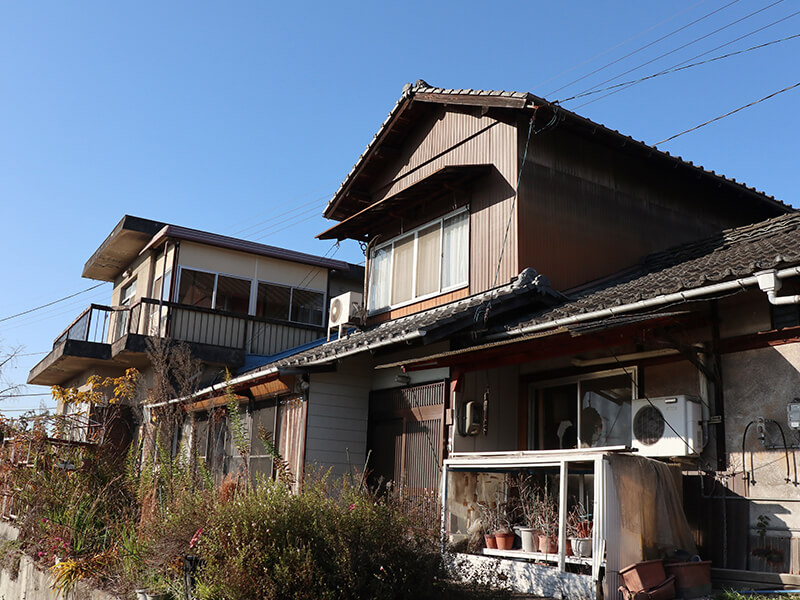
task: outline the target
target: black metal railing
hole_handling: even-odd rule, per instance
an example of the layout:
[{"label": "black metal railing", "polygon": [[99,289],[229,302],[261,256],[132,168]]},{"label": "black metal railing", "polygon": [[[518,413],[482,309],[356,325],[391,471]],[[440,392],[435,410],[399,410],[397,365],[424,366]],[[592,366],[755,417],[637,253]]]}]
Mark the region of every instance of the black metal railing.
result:
[{"label": "black metal railing", "polygon": [[322,336],[325,331],[322,327],[234,313],[158,300],[144,298],[129,307],[113,307],[90,305],[55,341],[53,347],[69,339],[111,344],[129,334],[135,334],[154,337],[169,337],[175,340],[240,349],[249,353],[269,355],[310,342]]},{"label": "black metal railing", "polygon": [[111,313],[115,310],[110,307],[101,305],[92,304],[78,316],[56,339],[53,344],[54,347],[68,339],[102,343],[106,341],[108,334],[108,329]]}]

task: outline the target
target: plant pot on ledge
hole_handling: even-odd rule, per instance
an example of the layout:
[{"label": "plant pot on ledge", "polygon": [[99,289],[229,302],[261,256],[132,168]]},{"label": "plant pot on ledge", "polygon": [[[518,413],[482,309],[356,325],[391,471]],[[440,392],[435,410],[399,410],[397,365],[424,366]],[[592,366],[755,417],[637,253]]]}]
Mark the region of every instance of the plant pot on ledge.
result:
[{"label": "plant pot on ledge", "polygon": [[493,549],[497,549],[497,544],[495,536],[492,534],[485,534],[484,536],[485,544],[486,548]]},{"label": "plant pot on ledge", "polygon": [[510,550],[513,548],[514,538],[514,533],[511,531],[503,530],[499,530],[494,533],[494,537],[496,541],[497,549],[502,550]]}]

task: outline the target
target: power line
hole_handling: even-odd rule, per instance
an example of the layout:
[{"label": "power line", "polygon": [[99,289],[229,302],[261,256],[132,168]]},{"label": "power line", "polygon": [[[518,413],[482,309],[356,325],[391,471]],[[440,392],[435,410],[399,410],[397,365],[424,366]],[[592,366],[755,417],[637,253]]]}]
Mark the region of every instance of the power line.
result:
[{"label": "power line", "polygon": [[[296,200],[302,199],[318,192],[326,189],[337,184],[339,181],[333,181],[295,197],[286,200],[285,203],[291,203]],[[250,223],[255,215],[261,215],[270,211],[272,208],[267,208],[250,215],[249,218],[234,222],[229,228],[229,231],[235,227],[245,223]],[[332,194],[328,193],[324,196],[329,198]],[[260,222],[262,223],[271,219],[272,217]],[[235,232],[231,235],[236,235],[240,232]],[[245,230],[251,228],[249,225]]]},{"label": "power line", "polygon": [[[592,62],[601,57],[650,31],[659,27],[701,4],[706,0],[700,0],[700,1],[677,13],[665,20],[644,30],[622,42],[619,43],[589,59],[585,60],[577,65],[560,73],[541,83],[542,86],[572,71]],[[605,66],[609,66],[614,63],[610,63]],[[567,87],[572,84],[568,84],[563,87]],[[574,83],[581,80],[579,79],[572,83]],[[585,76],[588,77],[591,73]]]},{"label": "power line", "polygon": [[51,393],[30,393],[28,394],[25,393],[21,394],[14,394],[0,395],[0,400],[3,400],[11,398],[33,397],[44,396],[51,396]]},{"label": "power line", "polygon": [[290,228],[294,227],[299,224],[310,220],[316,218],[320,216],[314,211],[311,215],[307,217],[294,222],[282,227],[275,229],[273,228],[262,235],[253,240],[259,241],[265,238]]},{"label": "power line", "polygon": [[[775,21],[732,40],[673,65],[663,72],[674,72],[682,69],[686,63],[744,39],[798,15],[800,11],[796,12]],[[609,89],[623,87],[600,97],[579,105],[576,110],[612,95],[650,78],[646,77],[626,84],[619,84],[605,89]],[[719,58],[723,58],[784,41],[798,36],[798,34],[785,38],[726,55]],[[715,59],[712,59],[706,62],[711,62]],[[702,62],[695,64],[705,64]],[[588,92],[587,95],[594,92]]]},{"label": "power line", "polygon": [[588,91],[604,85],[621,77],[668,56],[697,43],[707,38],[733,26],[758,14],[774,6],[783,2],[785,0],[777,0],[771,4],[736,20],[713,31],[658,56],[611,78],[597,84],[582,91]]},{"label": "power line", "polygon": [[[738,2],[740,0],[733,0],[733,1],[661,37],[607,64],[547,94],[550,95],[558,92],[611,66],[644,50],[701,21],[721,11]],[[622,75],[618,76],[598,85],[602,85]],[[778,0],[779,2],[784,0]]]},{"label": "power line", "polygon": [[687,133],[694,131],[707,125],[732,115],[740,111],[765,101],[787,91],[789,91],[800,86],[800,82],[782,89],[750,103],[740,107],[686,130],[657,142],[653,145],[658,145],[672,140]]},{"label": "power line", "polygon": [[[319,206],[327,201],[325,200],[329,197],[329,193],[323,196],[318,196],[309,201],[289,210],[279,213],[261,221],[254,223],[243,229],[236,231],[233,235],[239,235],[247,231],[265,224],[267,224],[266,228],[270,227],[269,223],[274,221],[278,218],[299,211],[305,207],[313,205],[313,210],[319,210]],[[259,233],[257,231],[253,233]]]},{"label": "power line", "polygon": [[105,282],[102,282],[83,290],[45,304],[4,318],[0,318],[0,322],[7,321],[53,305],[82,294],[95,289],[105,284]]},{"label": "power line", "polygon": [[[616,84],[603,88],[585,92],[566,98],[554,101],[554,103],[561,103],[607,91],[616,89],[622,87],[629,87],[633,85],[668,74],[714,62],[749,52],[794,39],[800,37],[800,33],[793,35],[722,55],[705,60],[689,64],[685,64],[679,63],[683,66],[675,66],[641,78]],[[692,60],[719,48],[714,49],[688,60]],[[762,28],[746,35],[751,35],[765,29]],[[800,14],[800,10],[792,15],[789,17]],[[743,38],[738,38],[729,43],[733,43]]]}]

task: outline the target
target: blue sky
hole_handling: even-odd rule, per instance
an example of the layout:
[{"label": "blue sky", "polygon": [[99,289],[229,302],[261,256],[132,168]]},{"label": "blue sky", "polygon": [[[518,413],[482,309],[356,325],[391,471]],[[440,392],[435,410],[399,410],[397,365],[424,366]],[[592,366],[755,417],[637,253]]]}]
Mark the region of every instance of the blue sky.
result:
[{"label": "blue sky", "polygon": [[[84,263],[125,213],[319,254],[332,253],[331,243],[313,240],[327,225],[320,212],[399,97],[403,84],[421,78],[436,86],[529,91],[553,101],[566,98],[632,70],[608,85],[649,75],[707,52],[699,61],[800,33],[800,6],[791,0],[664,0],[528,2],[427,2],[394,3],[140,2],[4,2],[0,8],[0,282],[0,319],[86,289],[94,283],[79,277]],[[595,96],[563,103],[566,108],[652,144],[800,81],[800,38],[644,82],[586,105]],[[658,147],[800,206],[796,178],[800,148],[800,88],[795,89]],[[110,286],[103,287],[23,317],[0,321],[0,349],[23,347],[15,368],[4,371],[11,383],[23,383],[28,370],[50,349],[53,339],[91,302],[109,302]],[[6,400],[0,410],[13,411],[51,403],[45,395]],[[334,256],[357,263],[363,258],[356,244],[343,244]],[[19,391],[34,395],[48,390],[30,386]]]}]

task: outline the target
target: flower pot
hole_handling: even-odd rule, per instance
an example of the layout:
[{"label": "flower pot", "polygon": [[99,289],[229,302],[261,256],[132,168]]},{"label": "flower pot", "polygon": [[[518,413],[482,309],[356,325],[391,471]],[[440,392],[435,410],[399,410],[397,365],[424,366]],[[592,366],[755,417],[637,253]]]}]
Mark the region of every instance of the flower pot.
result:
[{"label": "flower pot", "polygon": [[136,600],[147,600],[147,590],[143,588],[144,589],[136,589],[135,592],[136,596]]},{"label": "flower pot", "polygon": [[521,541],[522,550],[526,552],[536,552],[538,548],[536,537],[534,534],[533,528],[520,528],[519,533]]},{"label": "flower pot", "polygon": [[513,548],[514,536],[514,532],[503,532],[497,531],[494,535],[496,542],[497,549],[502,550],[510,550]]},{"label": "flower pot", "polygon": [[692,562],[666,563],[665,568],[667,574],[675,576],[675,582],[677,595],[685,600],[711,594],[711,561],[694,561]]},{"label": "flower pot", "polygon": [[497,549],[497,545],[495,536],[493,535],[486,534],[485,536],[484,534],[485,544],[486,548],[495,549]]},{"label": "flower pot", "polygon": [[640,591],[651,590],[661,584],[667,579],[662,559],[651,560],[635,563],[624,568],[618,573],[622,576],[624,585],[629,591],[635,593]]},{"label": "flower pot", "polygon": [[169,600],[170,596],[169,593],[163,592],[146,592],[146,600]]},{"label": "flower pot", "polygon": [[587,537],[583,538],[570,538],[571,547],[575,556],[582,558],[587,558],[592,556],[592,537]]},{"label": "flower pot", "polygon": [[543,534],[538,534],[538,546],[539,552],[550,554],[554,554],[558,553],[558,540],[556,536],[554,536]]}]

